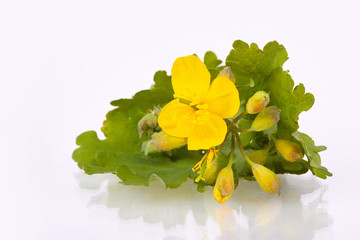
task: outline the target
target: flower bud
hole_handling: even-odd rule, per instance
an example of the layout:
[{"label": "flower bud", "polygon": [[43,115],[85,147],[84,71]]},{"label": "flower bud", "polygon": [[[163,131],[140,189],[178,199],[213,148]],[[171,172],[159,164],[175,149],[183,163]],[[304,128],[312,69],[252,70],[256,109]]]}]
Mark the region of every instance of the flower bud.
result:
[{"label": "flower bud", "polygon": [[216,180],[213,193],[214,197],[219,203],[223,203],[228,200],[231,196],[234,190],[234,181],[233,172],[231,167],[224,167],[219,173]]},{"label": "flower bud", "polygon": [[160,151],[155,145],[151,143],[151,140],[147,140],[149,141],[144,141],[142,144],[141,151],[146,155],[144,156],[148,156],[150,154],[160,152]]},{"label": "flower bud", "polygon": [[151,140],[150,143],[154,145],[160,150],[165,151],[169,151],[176,148],[183,146],[187,143],[187,138],[180,138],[172,136],[165,134],[166,133],[162,131],[160,132],[155,134]]},{"label": "flower bud", "polygon": [[150,113],[146,114],[138,123],[138,130],[140,138],[146,131],[147,136],[150,136],[153,132],[154,129],[157,125],[157,119],[160,112],[160,110],[159,109],[155,109]]},{"label": "flower bud", "polygon": [[277,124],[277,123],[280,119],[280,112],[281,110],[274,106],[271,106],[266,108],[257,115],[251,126],[251,130],[256,131],[262,131],[270,128]]},{"label": "flower bud", "polygon": [[261,112],[267,105],[270,101],[270,99],[269,94],[264,91],[258,91],[251,97],[249,99],[246,105],[246,109],[247,113],[251,114],[255,114]]},{"label": "flower bud", "polygon": [[280,195],[280,185],[281,187],[280,181],[278,177],[274,172],[267,168],[259,164],[253,164],[252,167],[252,171],[255,178],[262,190],[269,194],[274,195]]},{"label": "flower bud", "polygon": [[252,152],[249,156],[250,159],[254,162],[258,164],[264,165],[268,157],[268,155],[269,151],[266,149],[264,150],[259,150]]},{"label": "flower bud", "polygon": [[232,81],[234,83],[235,83],[235,79],[236,81],[234,74],[232,72],[230,67],[225,67],[218,75],[218,77],[221,76],[225,77]]},{"label": "flower bud", "polygon": [[276,139],[275,145],[278,152],[288,161],[293,162],[302,159],[304,156],[302,147],[298,144],[297,143],[286,140],[278,139],[277,141]]}]

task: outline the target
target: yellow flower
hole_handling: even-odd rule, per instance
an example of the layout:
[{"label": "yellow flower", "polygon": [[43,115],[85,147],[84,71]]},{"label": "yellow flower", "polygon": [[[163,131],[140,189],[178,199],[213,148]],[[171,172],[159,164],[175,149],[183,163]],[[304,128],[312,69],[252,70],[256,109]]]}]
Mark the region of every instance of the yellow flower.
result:
[{"label": "yellow flower", "polygon": [[172,84],[174,92],[174,100],[165,105],[160,114],[158,120],[159,125],[166,134],[177,137],[188,139],[188,150],[208,149],[223,143],[227,130],[227,125],[223,119],[233,117],[238,111],[240,104],[239,94],[233,82],[224,76],[218,76],[210,85],[210,74],[205,65],[198,57],[192,55],[178,58],[174,63],[172,69]]}]

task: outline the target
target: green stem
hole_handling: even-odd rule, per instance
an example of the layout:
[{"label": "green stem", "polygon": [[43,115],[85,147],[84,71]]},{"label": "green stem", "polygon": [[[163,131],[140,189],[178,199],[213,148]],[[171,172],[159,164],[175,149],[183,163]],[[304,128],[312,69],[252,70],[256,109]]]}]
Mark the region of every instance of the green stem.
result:
[{"label": "green stem", "polygon": [[272,141],[270,135],[268,139],[269,139],[269,141],[268,145],[265,150],[269,152],[269,151],[271,147]]},{"label": "green stem", "polygon": [[239,115],[233,119],[233,121],[234,123],[238,121],[240,119],[247,114],[247,111],[246,110]]},{"label": "green stem", "polygon": [[253,163],[252,161],[246,154],[243,147],[239,136],[238,133],[236,133],[232,135],[235,135],[236,140],[241,153],[245,159],[251,167],[254,165],[254,161]]},{"label": "green stem", "polygon": [[234,151],[235,145],[234,147],[235,143],[234,134],[232,134],[231,145],[231,151],[228,164],[227,163],[227,167],[231,167],[233,162],[234,155]]},{"label": "green stem", "polygon": [[233,123],[232,128],[232,129],[238,132],[239,133],[245,133],[253,131],[250,127],[250,129],[241,129],[237,128]]}]

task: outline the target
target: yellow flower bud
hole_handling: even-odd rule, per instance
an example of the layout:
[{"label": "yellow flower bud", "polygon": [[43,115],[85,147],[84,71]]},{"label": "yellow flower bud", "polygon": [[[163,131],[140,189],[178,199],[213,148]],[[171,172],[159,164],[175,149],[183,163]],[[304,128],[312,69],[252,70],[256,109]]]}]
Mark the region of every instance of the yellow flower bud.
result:
[{"label": "yellow flower bud", "polygon": [[251,97],[249,99],[246,105],[246,109],[247,113],[251,114],[255,114],[261,112],[267,105],[270,101],[270,99],[269,94],[264,91],[258,91]]},{"label": "yellow flower bud", "polygon": [[140,138],[142,136],[145,131],[148,137],[149,136],[153,133],[154,128],[157,126],[157,119],[160,112],[160,110],[156,108],[152,111],[152,112],[145,115],[138,123],[138,130]]},{"label": "yellow flower bud", "polygon": [[169,151],[176,148],[183,146],[187,143],[187,139],[185,138],[180,138],[172,136],[165,134],[166,133],[162,131],[154,135],[150,142],[150,143],[154,145],[160,150],[165,151]]},{"label": "yellow flower bud", "polygon": [[298,144],[297,143],[286,140],[278,139],[277,141],[276,139],[275,145],[277,150],[287,161],[294,162],[303,158],[304,156],[302,147]]},{"label": "yellow flower bud", "polygon": [[249,156],[250,159],[254,162],[258,164],[264,165],[268,157],[268,153],[269,153],[267,149],[263,150],[259,150],[252,152]]},{"label": "yellow flower bud", "polygon": [[231,196],[234,190],[234,181],[233,172],[231,167],[224,167],[220,172],[217,177],[213,193],[214,197],[219,203],[223,203],[228,200]]},{"label": "yellow flower bud", "polygon": [[278,177],[274,172],[267,168],[259,164],[253,164],[252,167],[252,171],[255,178],[262,190],[269,194],[274,195],[280,195],[280,185],[281,187],[280,181]]},{"label": "yellow flower bud", "polygon": [[234,83],[235,83],[235,79],[236,81],[234,74],[232,72],[230,67],[226,67],[218,74],[218,78],[219,76],[223,76],[229,79]]},{"label": "yellow flower bud", "polygon": [[277,123],[280,119],[280,112],[281,110],[274,106],[271,106],[266,108],[257,115],[251,126],[251,130],[256,131],[262,131],[270,128],[277,124]]}]

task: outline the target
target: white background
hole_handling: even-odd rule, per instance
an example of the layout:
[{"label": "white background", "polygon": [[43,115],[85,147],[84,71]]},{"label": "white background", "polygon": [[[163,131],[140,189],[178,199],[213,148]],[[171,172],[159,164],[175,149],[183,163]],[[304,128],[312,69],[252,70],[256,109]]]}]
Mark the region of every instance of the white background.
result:
[{"label": "white background", "polygon": [[[360,22],[358,1],[305,0],[297,1],[158,1],[91,1],[87,0],[37,1],[12,1],[0,1],[0,102],[1,106],[0,131],[1,160],[0,239],[164,239],[169,240],[192,239],[356,239],[360,209],[359,204],[359,90]],[[173,62],[177,57],[197,53],[200,57],[208,50],[212,50],[224,61],[235,39],[258,43],[261,48],[269,41],[276,40],[285,46],[290,58],[283,67],[289,70],[296,83],[304,83],[307,90],[315,95],[316,101],[312,109],[301,115],[300,130],[309,134],[318,144],[327,146],[328,150],[322,153],[323,164],[335,175],[324,182],[310,175],[281,177],[283,186],[281,198],[272,198],[261,192],[255,183],[242,181],[230,201],[222,205],[213,200],[211,192],[197,193],[190,182],[175,190],[165,190],[155,182],[148,188],[120,185],[115,177],[110,175],[84,175],[71,158],[76,136],[87,130],[99,131],[106,114],[111,108],[109,101],[131,96],[139,90],[148,88],[152,83],[153,74],[158,70],[170,70]]]}]

